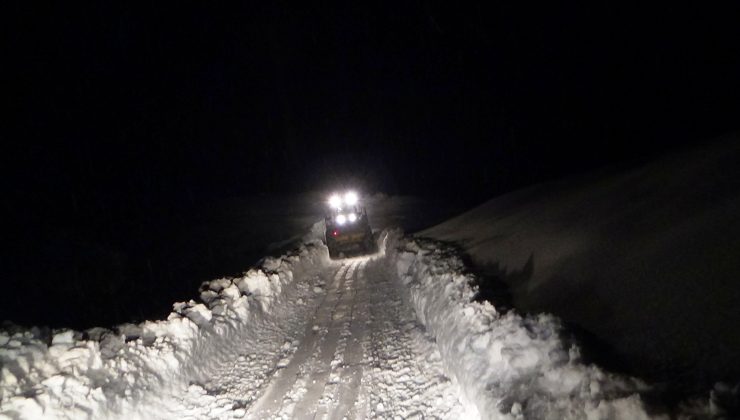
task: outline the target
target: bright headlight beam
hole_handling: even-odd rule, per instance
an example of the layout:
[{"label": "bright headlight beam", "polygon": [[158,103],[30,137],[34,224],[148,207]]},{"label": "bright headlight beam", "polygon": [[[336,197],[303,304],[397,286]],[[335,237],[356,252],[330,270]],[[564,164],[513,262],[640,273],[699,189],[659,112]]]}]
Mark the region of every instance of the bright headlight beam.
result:
[{"label": "bright headlight beam", "polygon": [[358,201],[358,197],[356,193],[352,191],[346,193],[344,197],[344,201],[346,205],[351,206],[355,205]]},{"label": "bright headlight beam", "polygon": [[336,194],[332,195],[329,199],[329,204],[331,208],[338,209],[340,208],[342,204],[342,200],[340,196]]},{"label": "bright headlight beam", "polygon": [[347,220],[345,215],[344,214],[340,214],[336,216],[336,223],[340,225],[343,225],[346,221]]},{"label": "bright headlight beam", "polygon": [[353,223],[354,222],[357,220],[357,215],[354,213],[349,213],[347,217],[349,222]]}]

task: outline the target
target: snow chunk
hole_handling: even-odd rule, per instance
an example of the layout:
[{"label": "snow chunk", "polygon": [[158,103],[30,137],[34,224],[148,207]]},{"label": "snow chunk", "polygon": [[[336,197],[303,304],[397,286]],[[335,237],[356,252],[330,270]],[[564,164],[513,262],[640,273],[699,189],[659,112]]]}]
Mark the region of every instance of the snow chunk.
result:
[{"label": "snow chunk", "polygon": [[200,299],[207,304],[210,304],[213,300],[219,296],[220,295],[216,292],[212,290],[206,290],[200,293]]},{"label": "snow chunk", "polygon": [[234,284],[230,284],[229,286],[225,288],[220,292],[220,296],[225,298],[230,301],[232,301],[238,299],[241,295],[240,289],[235,285]]},{"label": "snow chunk", "polygon": [[69,345],[74,344],[74,333],[71,329],[63,332],[55,334],[52,340],[52,345]]},{"label": "snow chunk", "polygon": [[184,312],[186,317],[190,319],[196,324],[200,326],[207,324],[211,320],[212,316],[211,312],[205,305],[201,304],[197,304],[193,306],[188,308]]},{"label": "snow chunk", "polygon": [[117,327],[118,332],[124,335],[127,341],[130,340],[134,340],[139,338],[143,335],[142,328],[138,325],[127,323],[121,325]]},{"label": "snow chunk", "polygon": [[213,280],[207,283],[210,290],[211,290],[215,292],[219,292],[225,288],[229,287],[232,284],[232,280],[227,278],[221,278],[223,279],[219,279]]}]

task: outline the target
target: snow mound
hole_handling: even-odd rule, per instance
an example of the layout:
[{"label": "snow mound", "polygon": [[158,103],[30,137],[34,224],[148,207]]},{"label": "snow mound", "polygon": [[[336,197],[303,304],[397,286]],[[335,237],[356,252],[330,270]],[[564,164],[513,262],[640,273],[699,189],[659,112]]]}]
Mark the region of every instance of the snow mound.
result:
[{"label": "snow mound", "polygon": [[477,291],[472,286],[472,275],[467,274],[463,263],[452,250],[439,243],[418,239],[403,243],[389,259],[394,264],[400,279],[408,287],[409,299],[417,314],[419,320],[436,340],[448,373],[457,380],[461,389],[463,402],[471,412],[477,412],[484,418],[523,419],[561,419],[565,418],[592,419],[616,418],[627,419],[651,419],[639,395],[650,388],[639,380],[607,373],[595,366],[586,365],[580,361],[578,348],[574,346],[568,348],[560,336],[560,322],[550,315],[523,316],[512,311],[501,314],[490,303],[473,301]]},{"label": "snow mound", "polygon": [[223,352],[238,348],[248,331],[251,318],[269,315],[281,302],[286,286],[294,282],[295,274],[308,273],[326,264],[326,248],[315,242],[301,246],[297,251],[281,257],[264,259],[261,268],[249,270],[242,278],[220,279],[205,283],[201,288],[201,302],[176,302],[167,320],[147,321],[137,325],[125,324],[112,331],[98,327],[82,333],[69,330],[57,332],[51,336],[39,329],[0,331],[0,419],[73,418],[168,418],[174,416],[171,396],[184,395],[221,362]]},{"label": "snow mound", "polygon": [[448,221],[424,231],[419,235],[459,245],[475,264],[476,268],[506,283],[516,307],[528,313],[552,313],[587,332],[610,351],[603,357],[652,381],[670,383],[684,394],[703,394],[718,381],[740,382],[740,327],[740,311],[736,310],[740,301],[740,216],[740,135],[735,134],[630,167],[604,170],[529,187],[495,198]]}]

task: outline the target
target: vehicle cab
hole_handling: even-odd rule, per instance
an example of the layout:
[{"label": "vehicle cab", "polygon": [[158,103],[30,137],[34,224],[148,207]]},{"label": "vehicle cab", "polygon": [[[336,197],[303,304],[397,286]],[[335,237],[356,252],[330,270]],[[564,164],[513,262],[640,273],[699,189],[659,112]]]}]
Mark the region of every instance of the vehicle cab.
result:
[{"label": "vehicle cab", "polygon": [[329,209],[325,217],[325,241],[329,251],[330,258],[335,259],[344,257],[351,254],[363,254],[374,252],[375,247],[372,231],[370,226],[366,209],[361,205],[359,197],[356,192],[350,191],[342,195],[336,193],[330,197],[328,203]]}]

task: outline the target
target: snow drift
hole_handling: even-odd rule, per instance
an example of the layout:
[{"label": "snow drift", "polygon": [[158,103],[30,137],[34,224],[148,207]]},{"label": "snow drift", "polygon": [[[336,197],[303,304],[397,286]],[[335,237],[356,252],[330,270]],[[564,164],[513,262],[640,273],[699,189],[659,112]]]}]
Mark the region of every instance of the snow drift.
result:
[{"label": "snow drift", "polygon": [[526,188],[494,199],[418,235],[458,243],[485,274],[498,277],[509,285],[515,306],[529,313],[551,312],[591,333],[603,348],[614,349],[609,357],[630,370],[654,381],[667,381],[689,393],[704,392],[716,381],[737,381],[740,377],[740,296],[740,164],[740,139],[736,134],[713,143],[684,150],[629,170],[614,169]]},{"label": "snow drift", "polygon": [[95,328],[82,333],[71,331],[58,332],[50,339],[38,328],[0,333],[0,418],[173,418],[173,396],[184,395],[193,384],[206,379],[228,353],[236,351],[253,324],[266,317],[275,317],[288,292],[309,288],[308,284],[294,285],[295,277],[310,277],[326,258],[326,248],[315,243],[302,246],[296,251],[279,258],[267,258],[259,269],[251,269],[240,278],[214,280],[203,284],[200,304],[193,301],[176,303],[167,320],[124,325],[113,331]]},{"label": "snow drift", "polygon": [[502,419],[532,418],[543,419],[587,418],[592,419],[618,418],[627,419],[650,418],[638,394],[649,388],[637,379],[609,374],[594,366],[587,366],[580,361],[578,347],[568,345],[560,338],[560,322],[551,315],[522,316],[512,311],[502,315],[488,302],[476,302],[474,298],[477,291],[472,285],[474,279],[452,249],[442,244],[418,239],[403,244],[396,252],[389,255],[400,279],[408,287],[409,299],[420,321],[437,343],[449,375],[456,379],[462,391],[464,403],[483,418]]}]

